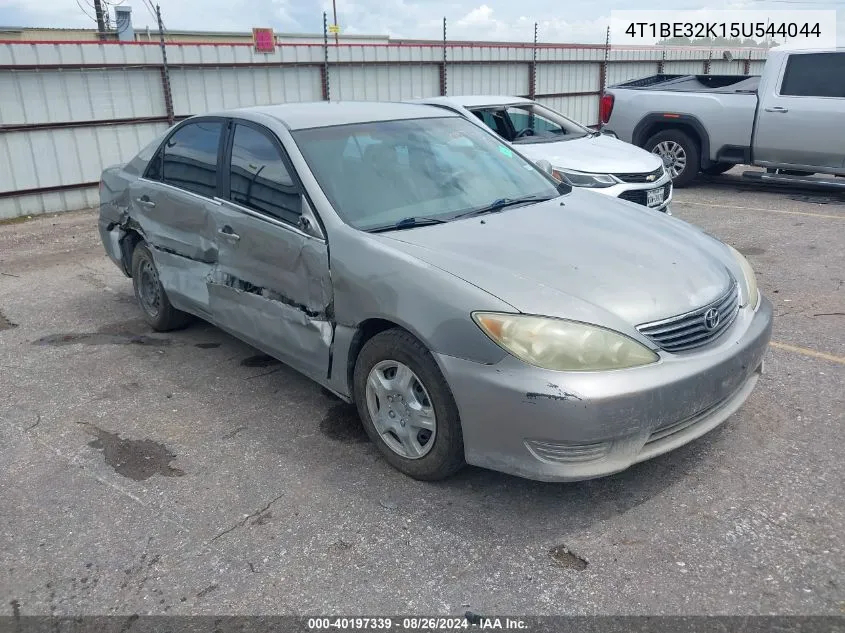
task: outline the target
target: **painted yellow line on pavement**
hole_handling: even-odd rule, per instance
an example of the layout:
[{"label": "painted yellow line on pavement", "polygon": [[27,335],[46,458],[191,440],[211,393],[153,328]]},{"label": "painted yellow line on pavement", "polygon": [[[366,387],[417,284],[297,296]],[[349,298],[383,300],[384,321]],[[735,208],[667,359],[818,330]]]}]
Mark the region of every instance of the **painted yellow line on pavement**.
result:
[{"label": "painted yellow line on pavement", "polygon": [[841,215],[835,215],[796,211],[738,206],[734,205],[725,205],[697,202],[680,201],[675,199],[672,204],[682,205],[701,206],[716,208],[757,211],[775,213],[815,217],[831,219],[836,219],[845,220],[845,214]]},{"label": "painted yellow line on pavement", "polygon": [[829,361],[841,364],[845,364],[845,357],[842,357],[825,353],[810,349],[778,342],[774,341],[770,341],[770,346],[779,349],[811,357]]}]

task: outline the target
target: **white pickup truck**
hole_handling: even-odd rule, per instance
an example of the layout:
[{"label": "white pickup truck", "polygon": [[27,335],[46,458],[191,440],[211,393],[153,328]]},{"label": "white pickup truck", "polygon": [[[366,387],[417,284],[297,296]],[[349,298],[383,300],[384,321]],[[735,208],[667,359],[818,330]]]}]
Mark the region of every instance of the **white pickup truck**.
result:
[{"label": "white pickup truck", "polygon": [[775,48],[770,51],[761,76],[677,75],[657,75],[612,86],[601,96],[600,111],[603,131],[661,156],[676,186],[688,185],[699,173],[720,174],[738,163],[766,167],[768,172],[750,171],[743,176],[786,183],[831,185],[845,188],[845,181],[835,179],[845,174],[845,50],[783,50]]}]

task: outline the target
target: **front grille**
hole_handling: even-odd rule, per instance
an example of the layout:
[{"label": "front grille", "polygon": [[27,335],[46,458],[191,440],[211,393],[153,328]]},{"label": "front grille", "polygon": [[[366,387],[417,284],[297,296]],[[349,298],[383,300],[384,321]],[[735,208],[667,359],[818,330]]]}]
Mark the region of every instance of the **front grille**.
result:
[{"label": "front grille", "polygon": [[[631,190],[623,192],[618,196],[621,199],[645,206],[647,205],[647,189],[640,189],[636,190]],[[668,183],[663,186],[664,192],[664,203],[667,201],[671,192],[671,183]]]},{"label": "front grille", "polygon": [[[661,178],[663,174],[663,166],[651,172],[637,173],[620,173],[612,174],[617,178],[628,183],[640,183],[655,182]],[[652,176],[651,180],[649,180],[649,176]]]},{"label": "front grille", "polygon": [[[658,321],[637,326],[638,331],[653,341],[663,349],[669,352],[681,352],[706,345],[727,331],[736,318],[739,308],[739,296],[736,282],[732,281],[729,290],[717,299],[706,306],[685,314]],[[713,328],[713,313],[707,314],[712,310],[717,310],[718,320]]]}]

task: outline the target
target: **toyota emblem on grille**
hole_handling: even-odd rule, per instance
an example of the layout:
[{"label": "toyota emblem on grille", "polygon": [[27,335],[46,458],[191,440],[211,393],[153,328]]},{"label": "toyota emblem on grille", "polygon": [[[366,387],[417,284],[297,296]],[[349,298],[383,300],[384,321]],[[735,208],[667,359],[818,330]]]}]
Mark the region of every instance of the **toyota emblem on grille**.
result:
[{"label": "toyota emblem on grille", "polygon": [[718,326],[720,319],[720,315],[718,309],[712,308],[705,312],[704,317],[704,325],[707,330],[712,330]]}]

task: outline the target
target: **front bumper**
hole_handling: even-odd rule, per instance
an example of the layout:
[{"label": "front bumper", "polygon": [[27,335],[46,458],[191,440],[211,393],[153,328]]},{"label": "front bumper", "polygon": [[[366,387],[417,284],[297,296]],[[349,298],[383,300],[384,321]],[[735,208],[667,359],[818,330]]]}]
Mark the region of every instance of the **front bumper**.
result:
[{"label": "front bumper", "polygon": [[661,361],[645,367],[607,372],[559,372],[530,367],[510,355],[495,365],[484,365],[444,355],[436,356],[456,399],[462,422],[466,460],[470,464],[538,480],[551,481],[571,481],[604,476],[679,447],[717,427],[745,402],[762,372],[762,361],[771,336],[772,305],[762,297],[756,312],[744,307],[729,331],[707,347],[679,355],[660,351]]},{"label": "front bumper", "polygon": [[671,178],[667,175],[665,175],[658,180],[652,183],[621,183],[605,188],[596,188],[591,190],[608,196],[627,200],[636,204],[640,204],[646,206],[645,202],[648,190],[657,189],[669,185],[668,190],[668,195],[665,196],[662,204],[657,207],[648,207],[656,211],[660,211],[671,215],[670,204],[673,194],[673,188],[671,185]]}]

